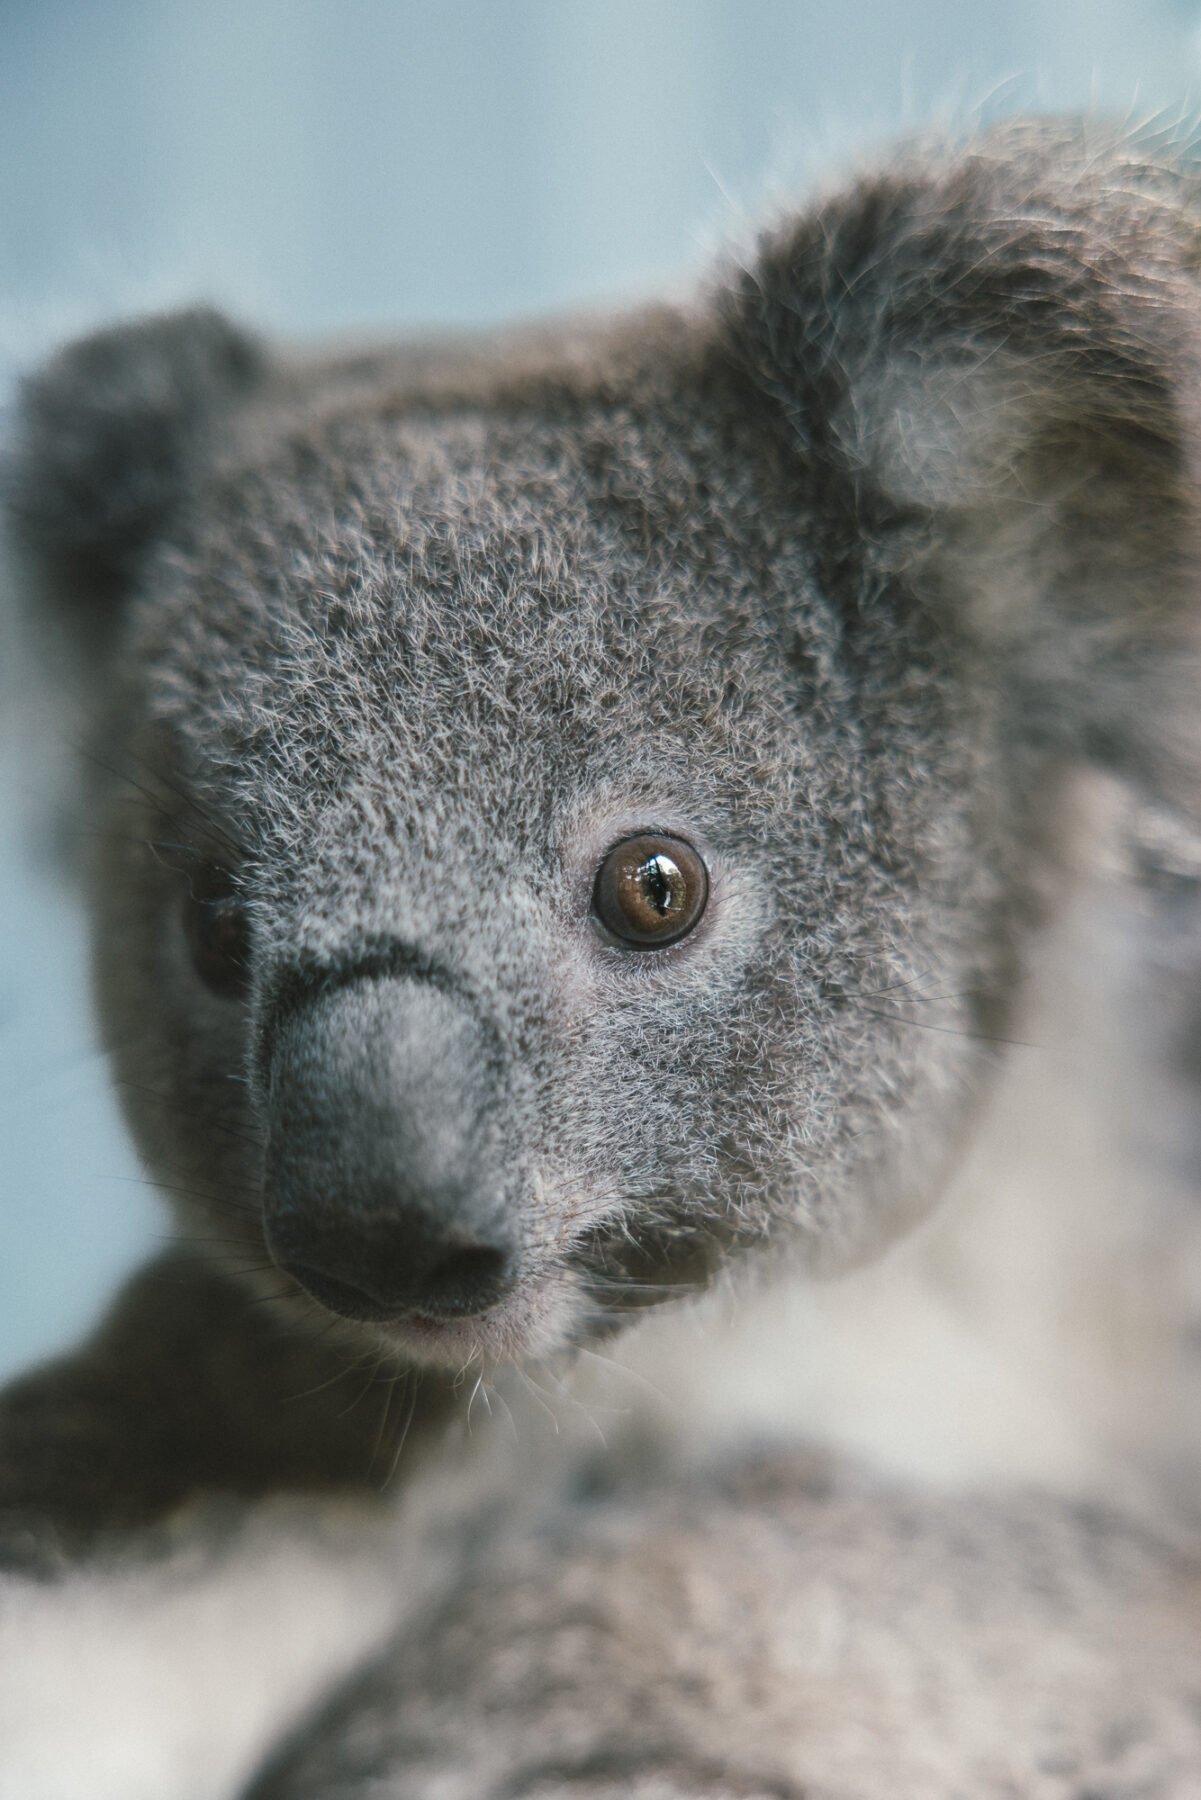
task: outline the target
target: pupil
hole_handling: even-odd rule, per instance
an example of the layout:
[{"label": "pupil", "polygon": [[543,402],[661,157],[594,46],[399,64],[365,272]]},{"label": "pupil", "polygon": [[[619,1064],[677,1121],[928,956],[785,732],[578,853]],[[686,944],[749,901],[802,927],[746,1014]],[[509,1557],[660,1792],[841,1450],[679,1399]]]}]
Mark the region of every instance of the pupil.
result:
[{"label": "pupil", "polygon": [[642,871],[644,893],[652,908],[661,915],[666,915],[676,903],[681,882],[680,872],[674,863],[664,855],[660,854],[648,860]]}]

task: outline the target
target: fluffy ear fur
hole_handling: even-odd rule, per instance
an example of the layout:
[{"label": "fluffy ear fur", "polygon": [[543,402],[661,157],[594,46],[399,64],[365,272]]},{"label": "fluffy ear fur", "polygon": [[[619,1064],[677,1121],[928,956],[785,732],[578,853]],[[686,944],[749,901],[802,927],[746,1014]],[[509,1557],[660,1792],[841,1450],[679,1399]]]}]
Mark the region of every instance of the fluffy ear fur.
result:
[{"label": "fluffy ear fur", "polygon": [[953,624],[981,649],[981,670],[1032,742],[1104,760],[1195,806],[1201,789],[1195,727],[1201,599],[1198,590],[1198,398],[1201,393],[1201,190],[1196,180],[1091,127],[1032,124],[1005,127],[957,156],[913,156],[768,237],[724,302],[737,347],[758,384],[782,406],[812,465],[823,515],[883,573],[942,601]]},{"label": "fluffy ear fur", "polygon": [[216,420],[256,388],[265,363],[257,344],[210,308],[198,308],[97,333],[69,347],[23,384],[16,443],[6,474],[4,495],[15,542],[54,598],[98,624],[136,578],[145,552],[184,501]]}]

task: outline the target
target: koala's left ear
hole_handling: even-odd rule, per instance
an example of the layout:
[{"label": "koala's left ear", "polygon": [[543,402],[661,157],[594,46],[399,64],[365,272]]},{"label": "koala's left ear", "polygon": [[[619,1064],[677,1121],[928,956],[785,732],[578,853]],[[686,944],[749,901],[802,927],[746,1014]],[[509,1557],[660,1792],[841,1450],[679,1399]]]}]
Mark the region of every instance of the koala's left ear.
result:
[{"label": "koala's left ear", "polygon": [[198,308],[99,332],[66,348],[22,385],[15,442],[4,471],[4,502],[15,542],[55,602],[76,616],[78,627],[100,626],[136,578],[148,549],[185,501],[221,419],[258,386],[266,363],[257,343],[212,309]]},{"label": "koala's left ear", "polygon": [[1196,807],[1201,791],[1198,714],[1201,671],[1201,284],[1201,189],[1194,178],[1091,126],[1029,124],[1004,127],[965,151],[913,156],[772,235],[724,299],[725,325],[753,378],[782,408],[806,453],[822,521],[865,550],[875,568],[929,598],[982,652],[980,663],[1030,741],[1107,761]]}]

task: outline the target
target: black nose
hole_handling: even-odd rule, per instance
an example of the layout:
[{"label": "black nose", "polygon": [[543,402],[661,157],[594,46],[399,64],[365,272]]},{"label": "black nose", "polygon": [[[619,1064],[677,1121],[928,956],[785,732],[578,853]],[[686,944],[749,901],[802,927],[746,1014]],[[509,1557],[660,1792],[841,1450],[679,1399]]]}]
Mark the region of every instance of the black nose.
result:
[{"label": "black nose", "polygon": [[265,1233],[272,1258],[322,1304],[351,1319],[384,1320],[417,1313],[443,1320],[471,1317],[493,1306],[513,1288],[517,1243],[498,1198],[488,1121],[495,1109],[498,1069],[480,1021],[468,1004],[443,985],[404,975],[376,976],[337,987],[291,1009],[276,1026],[269,1058],[269,1122],[265,1191]]},{"label": "black nose", "polygon": [[332,1241],[322,1233],[276,1225],[268,1228],[272,1258],[320,1303],[350,1319],[380,1321],[415,1313],[443,1320],[470,1317],[489,1309],[509,1291],[511,1256],[506,1249],[484,1243],[464,1243],[456,1248],[440,1233],[424,1237],[408,1224],[378,1238],[345,1231]]}]

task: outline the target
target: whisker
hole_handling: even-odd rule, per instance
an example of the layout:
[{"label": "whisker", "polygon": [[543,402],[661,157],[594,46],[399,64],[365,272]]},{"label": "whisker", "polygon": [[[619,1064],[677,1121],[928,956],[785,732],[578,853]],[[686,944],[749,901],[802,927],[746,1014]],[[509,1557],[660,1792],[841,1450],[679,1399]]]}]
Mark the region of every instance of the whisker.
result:
[{"label": "whisker", "polygon": [[420,1382],[420,1372],[413,1370],[409,1404],[388,1472],[380,1491],[385,1492],[393,1480],[415,1416],[418,1390]]},{"label": "whisker", "polygon": [[144,1096],[156,1101],[179,1117],[207,1129],[217,1130],[252,1149],[261,1150],[263,1146],[260,1140],[224,1120],[201,1114],[179,1107],[176,1097],[125,1077],[114,1077],[116,1086]]},{"label": "whisker", "polygon": [[546,1396],[543,1391],[524,1368],[518,1365],[517,1372],[523,1383],[533,1394],[536,1400],[551,1422],[555,1435],[560,1435],[560,1426],[558,1418],[550,1405]]},{"label": "whisker", "polygon": [[454,1377],[451,1386],[456,1390],[461,1388],[473,1363],[483,1360],[482,1353],[478,1347],[471,1347],[462,1365]]},{"label": "whisker", "polygon": [[952,1026],[939,1025],[929,1021],[914,1019],[902,1014],[863,1006],[862,1010],[875,1017],[892,1022],[900,1023],[943,1035],[950,1035],[972,1041],[1011,1047],[1029,1048],[1033,1049],[1041,1047],[1030,1040],[1019,1040]]},{"label": "whisker", "polygon": [[520,1441],[520,1435],[516,1419],[507,1401],[499,1388],[493,1388],[492,1397],[503,1410],[512,1431],[515,1441]]},{"label": "whisker", "polygon": [[[188,791],[158,768],[154,768],[139,758],[146,773],[201,823],[207,831],[239,861],[243,856],[243,849],[226,827],[196,794]],[[161,814],[165,803],[162,795],[135,778],[129,771],[108,762],[90,744],[76,744],[76,752],[80,757],[131,788]]]},{"label": "whisker", "polygon": [[387,1351],[380,1350],[376,1362],[364,1385],[338,1416],[339,1421],[348,1416],[360,1403],[374,1385],[387,1356]]},{"label": "whisker", "polygon": [[[383,1402],[379,1424],[365,1478],[370,1481],[379,1455],[392,1405],[396,1380],[390,1380],[385,1385]],[[380,1366],[377,1362],[376,1373]]]},{"label": "whisker", "polygon": [[575,1350],[577,1355],[599,1364],[607,1370],[615,1371],[625,1378],[632,1381],[666,1406],[675,1404],[666,1393],[639,1371],[583,1345],[578,1345]]},{"label": "whisker", "polygon": [[[373,1350],[366,1350],[354,1359],[348,1362],[329,1377],[311,1387],[296,1393],[281,1397],[280,1404],[291,1404],[311,1398],[327,1390],[360,1370],[373,1354]],[[324,1332],[318,1336],[325,1336]]]},{"label": "whisker", "polygon": [[483,1393],[483,1400],[490,1415],[491,1409],[484,1383],[485,1379],[483,1371],[480,1372],[472,1389],[467,1405],[465,1418],[467,1431],[471,1434],[472,1409],[477,1395]]}]

